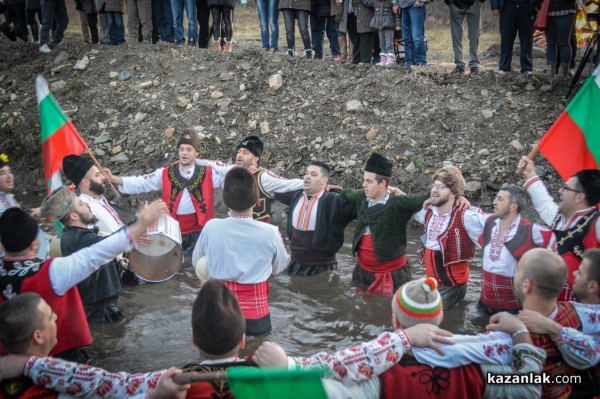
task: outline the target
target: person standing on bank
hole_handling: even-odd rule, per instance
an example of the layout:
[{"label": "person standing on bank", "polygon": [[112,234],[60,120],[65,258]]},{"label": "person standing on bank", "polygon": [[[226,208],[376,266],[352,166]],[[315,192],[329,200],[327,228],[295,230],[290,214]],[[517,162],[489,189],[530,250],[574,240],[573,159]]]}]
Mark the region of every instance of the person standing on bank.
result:
[{"label": "person standing on bank", "polygon": [[308,25],[309,16],[311,8],[311,0],[280,0],[279,7],[283,14],[285,26],[287,47],[286,55],[293,57],[295,56],[295,20],[298,19],[298,25],[304,48],[304,57],[307,59],[312,60],[313,54],[311,40]]},{"label": "person standing on bank", "polygon": [[[211,12],[213,23],[213,45],[212,50],[215,52],[221,52],[221,39],[225,40],[224,52],[232,52],[232,43],[233,27],[232,18],[235,0],[208,0],[208,6]],[[221,28],[223,22],[225,30],[225,38],[221,37]]]},{"label": "person standing on bank", "polygon": [[480,73],[479,67],[478,48],[480,32],[481,12],[481,6],[485,0],[443,0],[449,6],[450,24],[454,57],[455,67],[451,74],[462,75],[465,71],[465,64],[463,60],[463,24],[466,17],[467,22],[467,30],[469,42],[469,66],[471,75]]},{"label": "person standing on bank", "polygon": [[518,32],[520,47],[520,72],[526,74],[533,74],[532,42],[533,44],[533,28],[534,20],[542,0],[491,0],[491,8],[494,16],[499,17],[500,34],[501,38],[500,47],[500,56],[498,73],[502,75],[512,70],[512,55],[515,38]]}]

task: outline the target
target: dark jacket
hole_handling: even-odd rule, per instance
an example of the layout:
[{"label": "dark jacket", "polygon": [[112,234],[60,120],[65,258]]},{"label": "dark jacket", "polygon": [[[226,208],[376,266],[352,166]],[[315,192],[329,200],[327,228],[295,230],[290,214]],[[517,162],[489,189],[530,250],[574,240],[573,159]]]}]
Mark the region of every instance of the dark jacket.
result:
[{"label": "dark jacket", "polygon": [[548,11],[551,12],[555,11],[572,10],[577,10],[577,8],[575,0],[550,0],[549,7]]},{"label": "dark jacket", "polygon": [[[490,5],[492,10],[498,10],[501,12],[503,11],[506,4],[509,0],[491,0]],[[540,7],[543,0],[529,0],[530,5],[532,12],[535,16]]]},{"label": "dark jacket", "polygon": [[[337,252],[342,247],[344,240],[344,230],[348,223],[356,218],[356,214],[355,207],[340,195],[332,192],[324,192],[320,200],[317,208],[316,225],[311,247],[316,250],[333,253]],[[280,194],[276,192],[275,197],[279,201],[290,206],[288,213],[287,230],[288,238],[291,239],[292,233],[293,211],[303,194],[303,189]]]},{"label": "dark jacket", "polygon": [[[102,267],[77,285],[81,298],[87,313],[90,305],[101,302],[106,299],[112,298],[118,295],[122,289],[122,285],[116,259],[102,266]],[[60,241],[62,256],[67,256],[79,250],[90,246],[103,240],[104,238],[97,235],[95,231],[87,228],[75,227],[68,226],[64,228]]]},{"label": "dark jacket", "polygon": [[278,10],[290,9],[303,10],[311,12],[311,0],[280,0]]},{"label": "dark jacket", "polygon": [[235,1],[233,0],[208,0],[207,3],[209,8],[212,7],[224,7],[231,8],[233,9],[235,5]]},{"label": "dark jacket", "polygon": [[483,3],[486,1],[484,0],[444,0],[444,4],[449,5],[454,4],[457,8],[464,9],[468,8],[474,5],[476,1]]},{"label": "dark jacket", "polygon": [[335,16],[337,12],[338,7],[336,4],[335,0],[311,0],[311,14],[314,16],[320,17]]},{"label": "dark jacket", "polygon": [[413,214],[420,210],[424,201],[430,197],[429,193],[416,195],[390,196],[385,205],[375,205],[369,208],[364,190],[360,189],[341,190],[340,194],[350,201],[357,209],[357,223],[354,235],[352,249],[353,253],[357,252],[358,245],[366,226],[370,228],[376,256],[380,262],[399,258],[405,253],[406,243],[406,232],[407,224]]}]

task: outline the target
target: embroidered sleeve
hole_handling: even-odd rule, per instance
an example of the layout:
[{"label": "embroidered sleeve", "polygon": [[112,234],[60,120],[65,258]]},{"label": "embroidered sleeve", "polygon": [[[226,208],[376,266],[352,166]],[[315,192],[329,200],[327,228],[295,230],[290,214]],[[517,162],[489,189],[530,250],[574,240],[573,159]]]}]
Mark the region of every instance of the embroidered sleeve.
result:
[{"label": "embroidered sleeve", "polygon": [[136,194],[154,191],[158,191],[162,190],[163,183],[162,180],[162,173],[164,168],[160,168],[152,173],[140,176],[131,176],[123,177],[123,184],[118,187],[121,192],[127,194]]},{"label": "embroidered sleeve", "polygon": [[545,224],[550,225],[552,224],[558,212],[558,206],[548,192],[546,187],[539,177],[535,177],[526,182],[524,186],[530,195],[533,204],[536,211]]},{"label": "embroidered sleeve", "polygon": [[512,337],[508,334],[503,332],[491,332],[474,336],[456,334],[449,339],[455,342],[454,345],[440,345],[446,353],[446,355],[441,355],[432,349],[426,348],[416,348],[412,351],[414,356],[419,362],[436,367],[456,367],[473,363],[482,364],[510,365],[511,360]]},{"label": "embroidered sleeve", "polygon": [[563,327],[557,340],[556,344],[566,362],[573,367],[579,369],[585,369],[597,365],[600,361],[600,335],[586,335],[579,331],[572,328]]},{"label": "embroidered sleeve", "polygon": [[585,304],[574,302],[570,302],[574,307],[581,322],[581,331],[585,334],[589,335],[596,334],[600,334],[600,305],[596,304]]},{"label": "embroidered sleeve", "polygon": [[112,397],[116,398],[135,397],[142,397],[157,386],[160,377],[166,370],[161,370],[153,372],[136,374],[130,374],[123,372],[111,373],[103,369],[66,361],[56,358],[47,358],[37,358],[30,367],[26,366],[25,375],[32,379],[35,384],[80,398]]},{"label": "embroidered sleeve", "polygon": [[357,382],[367,380],[384,372],[397,364],[405,353],[411,349],[411,344],[403,331],[387,332],[379,335],[376,339],[350,347],[332,354],[321,352],[307,358],[299,357],[291,358],[297,368],[310,368],[327,367],[330,371],[327,377],[343,382]]},{"label": "embroidered sleeve", "polygon": [[486,221],[493,215],[488,213],[484,213],[480,208],[471,207],[463,213],[463,224],[468,235],[471,240],[479,247],[479,238],[483,232]]},{"label": "embroidered sleeve", "polygon": [[[512,354],[512,360],[510,366],[506,365],[491,365],[487,364],[481,366],[484,379],[486,379],[488,374],[494,375],[537,374],[541,373],[546,358],[546,354],[544,350],[529,344],[518,344],[513,347]],[[539,398],[541,395],[541,384],[486,384],[485,394],[482,396],[490,398],[503,398],[520,399]]]}]

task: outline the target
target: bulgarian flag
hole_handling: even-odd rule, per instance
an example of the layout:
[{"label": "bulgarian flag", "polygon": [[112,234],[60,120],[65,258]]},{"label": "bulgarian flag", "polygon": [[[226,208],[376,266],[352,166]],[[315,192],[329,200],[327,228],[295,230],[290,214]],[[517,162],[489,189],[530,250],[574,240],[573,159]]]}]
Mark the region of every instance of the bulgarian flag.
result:
[{"label": "bulgarian flag", "polygon": [[321,379],[326,370],[322,369],[294,370],[247,367],[233,367],[228,369],[227,374],[227,378],[228,384],[233,394],[236,399],[278,399],[282,398],[289,399],[326,399],[327,397]]},{"label": "bulgarian flag", "polygon": [[62,161],[65,156],[73,154],[78,155],[85,151],[88,147],[79,134],[72,122],[66,116],[50,91],[47,82],[43,76],[38,75],[36,82],[36,92],[40,115],[42,150],[43,162],[45,179],[48,193],[50,193],[62,185],[62,180],[60,176],[60,171],[62,168]]},{"label": "bulgarian flag", "polygon": [[584,169],[598,169],[600,162],[600,66],[598,66],[592,75],[587,80],[574,98],[551,127],[538,144],[540,150],[565,181],[578,171]]}]

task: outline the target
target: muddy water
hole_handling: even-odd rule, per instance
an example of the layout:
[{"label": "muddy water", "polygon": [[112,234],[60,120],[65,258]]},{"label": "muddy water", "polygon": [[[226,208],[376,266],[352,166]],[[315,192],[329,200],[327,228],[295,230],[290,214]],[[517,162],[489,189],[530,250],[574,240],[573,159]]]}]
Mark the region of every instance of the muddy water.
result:
[{"label": "muddy water", "polygon": [[[330,351],[341,349],[361,340],[368,340],[391,328],[391,308],[389,298],[373,297],[367,298],[353,292],[351,275],[354,264],[350,249],[352,228],[348,228],[346,236],[346,243],[338,255],[338,271],[325,273],[309,278],[291,277],[284,273],[270,279],[270,302],[273,330],[268,339],[276,341],[291,354],[311,354],[323,350]],[[94,340],[91,352],[97,360],[97,364],[110,370],[144,371],[174,365],[179,365],[197,359],[197,352],[191,344],[191,307],[199,286],[197,278],[190,265],[184,264],[180,273],[167,282],[126,288],[120,299],[122,306],[126,309],[127,319],[116,325],[92,325]],[[472,275],[464,305],[447,313],[442,326],[456,332],[474,332],[479,330],[486,320],[477,312],[475,304],[479,294],[480,268],[474,263],[471,268]],[[409,241],[407,251],[413,270],[413,277],[423,276],[424,270],[416,257],[419,231],[414,228],[409,230]],[[266,337],[250,337],[242,354],[251,353]]]}]

